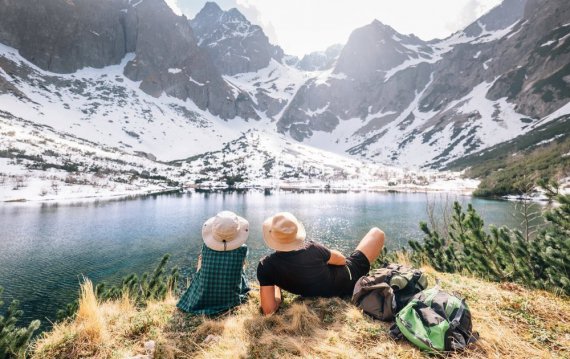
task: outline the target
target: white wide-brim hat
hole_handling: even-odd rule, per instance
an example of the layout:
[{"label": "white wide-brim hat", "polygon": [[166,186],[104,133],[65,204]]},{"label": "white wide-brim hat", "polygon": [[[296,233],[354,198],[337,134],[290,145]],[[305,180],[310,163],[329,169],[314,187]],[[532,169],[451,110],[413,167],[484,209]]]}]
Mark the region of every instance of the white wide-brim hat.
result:
[{"label": "white wide-brim hat", "polygon": [[275,250],[286,252],[300,249],[304,247],[306,235],[305,229],[302,223],[298,221],[294,215],[288,212],[280,212],[273,216],[266,219],[263,224],[263,238],[267,246]]},{"label": "white wide-brim hat", "polygon": [[222,211],[215,216],[208,219],[204,224],[202,230],[203,241],[208,248],[217,251],[228,251],[236,249],[243,245],[246,241],[249,235],[249,224],[247,220],[230,211]]}]

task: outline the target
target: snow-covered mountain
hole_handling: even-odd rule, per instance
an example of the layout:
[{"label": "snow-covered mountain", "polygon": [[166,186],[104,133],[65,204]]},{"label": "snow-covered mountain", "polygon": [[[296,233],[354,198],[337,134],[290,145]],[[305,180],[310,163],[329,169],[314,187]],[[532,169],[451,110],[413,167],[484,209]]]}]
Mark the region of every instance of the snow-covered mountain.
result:
[{"label": "snow-covered mountain", "polygon": [[[163,95],[156,98],[142,91],[135,82],[124,75],[124,68],[134,55],[126,56],[121,63],[100,69],[86,68],[64,75],[43,70],[21,57],[15,49],[0,44],[0,104],[0,201],[24,200],[81,199],[144,194],[166,191],[193,184],[217,187],[226,186],[238,173],[242,178],[234,178],[234,186],[342,188],[390,188],[435,190],[451,186],[458,190],[471,190],[476,185],[472,182],[459,180],[456,175],[411,171],[367,163],[301,144],[276,133],[273,122],[268,118],[258,121],[238,119],[227,121],[200,109],[194,103]],[[253,94],[260,89],[249,85],[253,78],[262,79],[268,85],[266,92],[287,101],[304,81],[306,74],[273,61],[273,65],[258,72],[224,77],[228,81]]]},{"label": "snow-covered mountain", "polygon": [[20,55],[41,69],[60,74],[71,74],[85,67],[100,68],[119,64],[128,56],[129,60],[122,69],[123,74],[132,81],[138,82],[137,86],[147,94],[158,98],[163,94],[183,100],[190,100],[198,107],[222,118],[253,118],[257,116],[249,99],[245,96],[237,97],[213,63],[207,51],[198,46],[197,40],[187,19],[174,14],[163,0],[108,0],[104,1],[78,0],[73,1],[61,0],[38,1],[30,0],[17,1],[0,0],[0,43],[17,49]]},{"label": "snow-covered mountain", "polygon": [[530,131],[547,116],[565,106],[561,113],[569,112],[570,86],[567,80],[570,42],[569,33],[570,3],[558,0],[538,1],[508,0],[465,29],[444,40],[425,42],[415,37],[398,34],[394,29],[377,21],[354,31],[344,47],[335,67],[324,81],[308,81],[300,89],[278,122],[278,130],[308,144],[397,165],[426,166],[438,167],[448,162]]},{"label": "snow-covered mountain", "polygon": [[[563,0],[508,0],[461,31],[443,40],[424,41],[412,35],[403,35],[378,20],[354,31],[345,46],[335,46],[322,53],[313,53],[300,60],[284,55],[279,47],[270,43],[260,27],[252,24],[235,9],[224,11],[211,2],[193,19],[175,15],[163,0],[78,0],[20,1],[0,0],[0,117],[14,125],[14,118],[47,127],[64,138],[69,136],[148,160],[170,161],[191,158],[168,166],[185,168],[180,182],[205,181],[205,174],[213,178],[216,173],[209,170],[224,163],[229,170],[247,166],[247,181],[275,178],[303,178],[306,166],[320,168],[334,178],[335,166],[352,173],[378,173],[374,168],[390,166],[439,168],[455,160],[529,132],[540,125],[570,112],[570,23],[570,4]],[[265,170],[269,161],[289,163],[294,170],[275,173]],[[0,150],[8,150],[9,136],[0,132]],[[284,161],[277,158],[294,153]]]}]

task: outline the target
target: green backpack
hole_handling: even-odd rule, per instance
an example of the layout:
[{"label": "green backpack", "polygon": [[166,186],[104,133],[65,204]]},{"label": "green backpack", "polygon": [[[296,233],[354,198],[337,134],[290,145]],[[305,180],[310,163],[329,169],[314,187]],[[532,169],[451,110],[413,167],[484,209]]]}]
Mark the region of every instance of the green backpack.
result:
[{"label": "green backpack", "polygon": [[477,340],[477,334],[472,334],[472,326],[471,313],[465,301],[455,296],[440,290],[437,286],[415,295],[412,299],[395,317],[395,323],[390,330],[393,337],[398,339],[403,336],[421,349],[432,352],[461,350]]}]

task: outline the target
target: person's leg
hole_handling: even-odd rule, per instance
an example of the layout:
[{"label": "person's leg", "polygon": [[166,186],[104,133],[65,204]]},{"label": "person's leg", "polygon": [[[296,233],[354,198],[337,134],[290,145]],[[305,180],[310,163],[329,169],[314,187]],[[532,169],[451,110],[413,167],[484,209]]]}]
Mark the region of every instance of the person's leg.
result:
[{"label": "person's leg", "polygon": [[368,260],[370,264],[373,263],[380,254],[384,246],[385,236],[384,232],[378,228],[374,227],[368,232],[360,242],[356,248],[364,254]]}]

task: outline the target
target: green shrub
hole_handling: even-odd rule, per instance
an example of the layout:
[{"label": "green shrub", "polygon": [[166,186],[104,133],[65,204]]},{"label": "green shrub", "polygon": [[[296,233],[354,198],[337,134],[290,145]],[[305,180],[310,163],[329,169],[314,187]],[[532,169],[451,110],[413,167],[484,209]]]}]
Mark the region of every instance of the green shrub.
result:
[{"label": "green shrub", "polygon": [[486,230],[482,219],[470,204],[465,212],[458,202],[454,203],[453,213],[447,236],[443,236],[436,231],[430,229],[426,223],[421,223],[420,227],[426,235],[424,242],[410,241],[413,261],[417,264],[428,263],[438,271],[467,273],[493,281],[508,281],[517,282],[533,288],[538,288],[570,295],[570,223],[570,195],[557,195],[556,200],[560,203],[558,207],[545,214],[546,223],[536,237],[531,239],[518,230],[513,230],[506,227],[497,228],[492,226]]},{"label": "green shrub", "polygon": [[[0,359],[17,358],[25,358],[29,342],[35,331],[40,327],[40,320],[34,320],[26,327],[18,327],[17,324],[19,320],[23,315],[23,311],[18,309],[19,302],[14,299],[4,315],[0,315]],[[0,308],[3,306],[4,302],[0,300]],[[0,287],[0,296],[2,293],[4,288]]]}]

